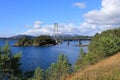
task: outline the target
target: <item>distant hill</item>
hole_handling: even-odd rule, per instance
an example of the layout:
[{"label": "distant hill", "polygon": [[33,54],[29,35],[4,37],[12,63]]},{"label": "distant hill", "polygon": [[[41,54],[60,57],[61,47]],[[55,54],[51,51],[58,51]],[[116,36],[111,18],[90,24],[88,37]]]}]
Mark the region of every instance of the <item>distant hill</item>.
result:
[{"label": "distant hill", "polygon": [[[0,37],[0,39],[13,39],[17,40],[23,38],[24,37],[31,38],[29,39],[34,38],[39,36],[26,35],[14,35],[16,36],[6,37],[8,38],[4,37]],[[70,38],[91,38],[91,36],[87,36],[77,35],[58,35],[57,38],[61,39],[65,38],[63,39]],[[52,36],[50,37],[54,38],[54,36]]]},{"label": "distant hill", "polygon": [[0,37],[0,39],[7,39],[9,38]]},{"label": "distant hill", "polygon": [[20,39],[24,37],[28,38],[32,39],[30,38],[34,38],[34,36],[28,35],[17,35],[15,36],[10,37],[7,39]]}]

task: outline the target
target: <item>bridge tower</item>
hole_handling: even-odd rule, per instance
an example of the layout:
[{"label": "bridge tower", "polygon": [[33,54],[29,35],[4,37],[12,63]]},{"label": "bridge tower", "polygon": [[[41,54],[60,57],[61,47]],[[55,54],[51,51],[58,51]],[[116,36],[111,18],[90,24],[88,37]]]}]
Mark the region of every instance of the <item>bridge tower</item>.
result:
[{"label": "bridge tower", "polygon": [[83,40],[78,40],[78,45],[82,45],[81,41]]},{"label": "bridge tower", "polygon": [[54,38],[56,42],[57,44],[58,42],[58,23],[54,23]]}]

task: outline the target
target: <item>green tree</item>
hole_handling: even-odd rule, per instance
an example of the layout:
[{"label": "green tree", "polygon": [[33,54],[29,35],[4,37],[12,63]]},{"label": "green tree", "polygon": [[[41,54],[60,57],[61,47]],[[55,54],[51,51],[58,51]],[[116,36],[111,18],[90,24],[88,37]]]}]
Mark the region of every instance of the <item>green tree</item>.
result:
[{"label": "green tree", "polygon": [[80,54],[78,60],[82,60],[83,57],[84,59],[85,53],[82,47],[80,50]]},{"label": "green tree", "polygon": [[34,73],[33,78],[27,80],[44,80],[44,72],[41,68],[37,67]]},{"label": "green tree", "polygon": [[85,55],[84,62],[83,61],[84,65],[95,64],[93,63],[97,62],[102,59],[106,57],[112,56],[113,55],[120,51],[120,33],[119,35],[120,31],[120,28],[116,29],[115,29],[104,31],[100,34],[97,33],[92,39],[92,40],[88,47],[89,51],[89,53]]},{"label": "green tree", "polygon": [[89,50],[91,54],[92,53],[99,55],[99,57],[103,58],[104,57],[110,56],[120,51],[120,33],[119,35],[120,31],[120,27],[119,29],[108,30],[103,32],[100,34],[96,34],[93,38],[89,46]]},{"label": "green tree", "polygon": [[68,61],[67,57],[62,54],[60,54],[56,63],[52,63],[50,67],[47,69],[46,73],[46,77],[47,79],[45,80],[60,80],[64,79],[65,76],[71,73],[72,69],[71,66]]},{"label": "green tree", "polygon": [[58,78],[58,73],[56,67],[57,69],[57,65],[54,63],[52,63],[50,67],[46,70],[45,76],[45,80],[57,80]]},{"label": "green tree", "polygon": [[90,65],[93,64],[106,57],[112,56],[113,55],[120,51],[120,33],[119,35],[120,31],[120,28],[116,29],[115,29],[104,31],[100,34],[97,33],[92,39],[92,40],[89,45],[88,47],[89,51],[85,56],[81,54],[82,53],[84,52],[81,50],[80,53],[81,51],[80,55],[76,63],[77,67],[79,68],[81,68],[79,67],[84,68],[84,66]]},{"label": "green tree", "polygon": [[45,36],[41,35],[43,36],[39,36],[32,39],[25,37],[22,38],[17,41],[14,45],[15,46],[39,46],[50,45],[48,44],[52,45],[50,44],[55,45],[56,44],[55,40],[50,37],[51,36],[47,36],[43,35]]},{"label": "green tree", "polygon": [[3,46],[0,50],[0,79],[3,80],[9,79],[12,78],[16,78],[16,80],[19,76],[20,78],[21,72],[21,71],[19,67],[20,67],[20,63],[21,53],[17,53],[13,55],[12,56],[12,51],[11,51],[9,46],[7,42],[5,45],[6,46]]},{"label": "green tree", "polygon": [[75,64],[75,70],[78,70],[83,64],[85,56],[85,53],[82,47],[80,50],[80,52],[78,58]]}]

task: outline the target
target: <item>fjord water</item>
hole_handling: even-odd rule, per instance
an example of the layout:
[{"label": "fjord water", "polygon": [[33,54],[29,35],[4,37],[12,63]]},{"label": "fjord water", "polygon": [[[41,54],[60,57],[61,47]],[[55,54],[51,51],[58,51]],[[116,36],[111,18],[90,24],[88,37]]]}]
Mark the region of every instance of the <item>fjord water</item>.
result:
[{"label": "fjord water", "polygon": [[[45,69],[49,67],[51,63],[56,62],[57,60],[57,58],[61,53],[67,56],[69,60],[70,63],[73,64],[75,63],[78,57],[80,50],[81,47],[74,46],[78,44],[78,41],[70,41],[70,43],[71,44],[67,45],[67,42],[63,42],[62,44],[54,45],[56,46],[44,47],[15,47],[11,46],[17,41],[15,40],[9,40],[8,42],[13,53],[14,55],[17,52],[22,52],[21,63],[22,63],[21,68],[24,70],[33,70],[38,66],[39,66],[43,69]],[[6,42],[6,40],[0,40],[0,46],[3,46]],[[90,41],[82,41],[82,44],[89,44]],[[86,53],[88,51],[87,47],[82,47]]]}]

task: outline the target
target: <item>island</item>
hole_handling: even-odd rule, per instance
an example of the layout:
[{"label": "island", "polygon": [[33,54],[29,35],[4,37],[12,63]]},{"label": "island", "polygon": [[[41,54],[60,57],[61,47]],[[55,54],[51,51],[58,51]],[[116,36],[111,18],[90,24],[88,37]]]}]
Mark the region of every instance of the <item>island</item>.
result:
[{"label": "island", "polygon": [[35,47],[40,46],[51,46],[56,45],[56,41],[50,36],[43,35],[41,36],[40,36],[33,38],[24,37],[18,40],[13,46],[37,46]]}]

